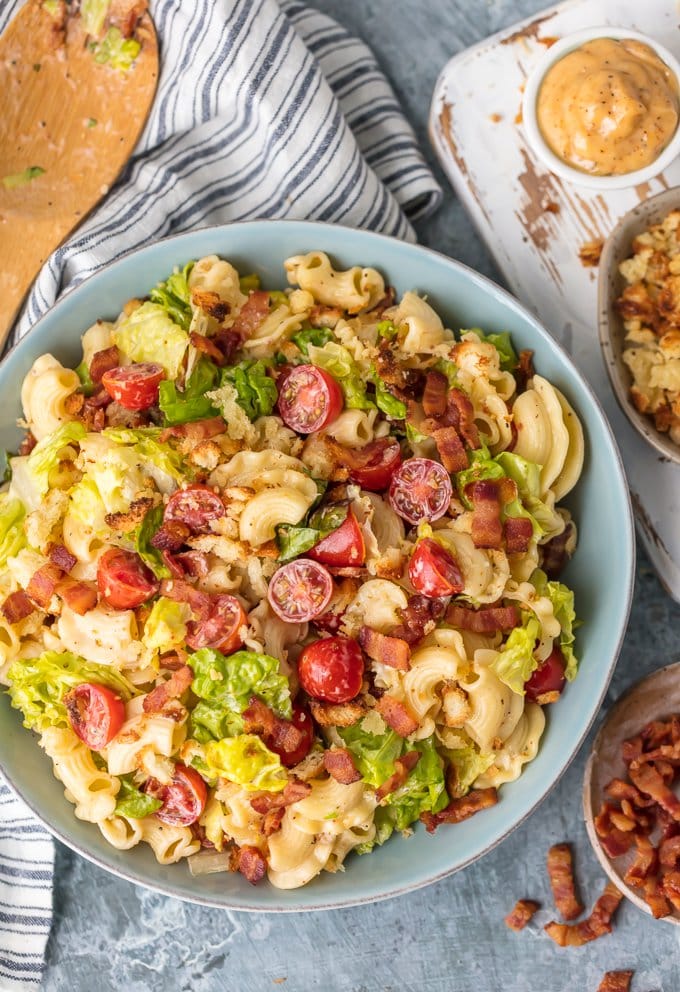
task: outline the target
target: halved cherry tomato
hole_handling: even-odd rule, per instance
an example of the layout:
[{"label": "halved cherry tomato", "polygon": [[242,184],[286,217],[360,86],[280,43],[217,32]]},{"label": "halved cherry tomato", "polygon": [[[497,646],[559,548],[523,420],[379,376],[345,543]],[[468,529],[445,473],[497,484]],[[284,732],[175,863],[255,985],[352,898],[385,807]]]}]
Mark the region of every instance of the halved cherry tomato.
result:
[{"label": "halved cherry tomato", "polygon": [[158,402],[159,384],[164,377],[164,371],[161,365],[154,363],[136,363],[128,366],[116,367],[105,372],[102,377],[102,384],[110,396],[122,406],[129,410],[144,410]]},{"label": "halved cherry tomato", "polygon": [[186,644],[194,650],[206,647],[216,649],[226,655],[232,653],[242,646],[243,640],[240,631],[247,623],[247,617],[238,599],[228,594],[213,596],[210,611],[205,619],[190,621],[187,625]]},{"label": "halved cherry tomato", "polygon": [[561,693],[566,683],[565,670],[566,665],[564,657],[559,647],[555,646],[548,657],[532,674],[530,678],[525,684],[525,692],[527,700],[537,702],[541,696],[548,693],[555,692]]},{"label": "halved cherry tomato", "polygon": [[411,583],[417,592],[429,598],[439,598],[463,592],[464,582],[459,565],[451,553],[431,538],[423,538],[417,542],[409,563],[408,572]]},{"label": "halved cherry tomato", "polygon": [[307,558],[300,558],[281,566],[270,580],[268,591],[268,600],[275,613],[284,621],[302,623],[313,619],[324,612],[331,598],[333,590],[333,582],[330,574],[324,566]]},{"label": "halved cherry tomato", "polygon": [[308,556],[314,560],[334,566],[358,566],[363,565],[365,558],[365,543],[363,534],[354,513],[350,507],[344,521],[340,526],[308,551]]},{"label": "halved cherry tomato", "polygon": [[210,487],[196,483],[174,492],[166,505],[163,517],[165,521],[178,521],[186,525],[194,534],[205,533],[210,530],[210,521],[219,519],[224,516],[226,512],[224,504],[219,495]]},{"label": "halved cherry tomato", "polygon": [[108,687],[97,683],[82,683],[66,694],[63,699],[73,731],[91,750],[99,751],[105,747],[119,731],[125,719],[125,709],[123,701],[117,693]]},{"label": "halved cherry tomato", "polygon": [[163,784],[151,777],[144,785],[142,790],[162,801],[163,805],[154,813],[157,818],[166,824],[189,826],[201,817],[207,798],[207,786],[196,769],[177,763],[174,776],[170,784]]},{"label": "halved cherry tomato", "polygon": [[332,703],[345,703],[355,698],[361,689],[364,671],[364,661],[362,651],[356,641],[343,636],[335,636],[318,640],[304,648],[298,660],[298,674],[301,687],[313,698]]},{"label": "halved cherry tomato", "polygon": [[295,366],[278,384],[279,390],[278,406],[280,415],[286,425],[299,433],[308,434],[320,431],[336,419],[343,406],[343,396],[341,388],[333,377],[323,369],[310,364]]},{"label": "halved cherry tomato", "polygon": [[[399,444],[396,440],[388,438],[379,438],[354,453],[355,466],[349,466],[349,478],[364,489],[375,492],[383,490],[388,486],[395,472],[401,464],[401,449]],[[360,458],[365,458],[365,464],[355,465]]]},{"label": "halved cherry tomato", "polygon": [[422,520],[433,521],[443,516],[448,509],[452,496],[452,485],[450,477],[443,465],[428,458],[410,458],[404,462],[393,476],[389,492],[389,500],[392,507],[400,516],[412,524],[416,524]]},{"label": "halved cherry tomato", "polygon": [[311,717],[308,711],[294,702],[292,710],[292,723],[303,735],[300,743],[294,751],[285,751],[276,741],[265,736],[264,742],[268,748],[280,756],[282,763],[285,767],[293,767],[305,758],[311,749],[314,739],[314,729]]},{"label": "halved cherry tomato", "polygon": [[136,553],[117,548],[110,548],[98,559],[97,572],[97,582],[101,598],[110,606],[116,609],[132,609],[142,604],[158,591],[159,585],[153,574]]}]

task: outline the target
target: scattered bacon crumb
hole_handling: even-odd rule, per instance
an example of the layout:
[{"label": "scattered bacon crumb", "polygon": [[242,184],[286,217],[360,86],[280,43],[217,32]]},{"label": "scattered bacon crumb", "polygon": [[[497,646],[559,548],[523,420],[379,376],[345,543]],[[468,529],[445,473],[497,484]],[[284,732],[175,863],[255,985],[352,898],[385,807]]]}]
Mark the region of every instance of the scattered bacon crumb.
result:
[{"label": "scattered bacon crumb", "polygon": [[550,213],[555,214],[559,214],[561,210],[560,205],[554,201],[549,200],[545,202],[543,207],[544,211]]},{"label": "scattered bacon crumb", "polygon": [[144,697],[143,704],[143,710],[147,713],[156,713],[161,711],[167,702],[171,699],[179,698],[190,686],[193,680],[193,670],[187,664],[173,672],[169,679],[159,684]]},{"label": "scattered bacon crumb", "polygon": [[205,335],[192,331],[190,334],[190,342],[197,350],[206,355],[219,366],[225,365],[225,356],[213,341]]},{"label": "scattered bacon crumb", "polygon": [[77,563],[77,559],[64,545],[53,544],[48,549],[47,553],[51,562],[59,568],[66,572],[70,572],[74,568]]},{"label": "scattered bacon crumb", "polygon": [[411,646],[417,643],[435,627],[436,622],[442,618],[446,610],[445,600],[432,599],[416,594],[408,598],[407,606],[398,610],[402,623],[390,631],[390,636],[401,638]]},{"label": "scattered bacon crumb", "polygon": [[501,508],[498,484],[495,480],[483,480],[475,482],[469,487],[473,509],[471,533],[473,542],[477,548],[501,549],[503,531],[501,520]]},{"label": "scattered bacon crumb", "polygon": [[170,519],[164,521],[152,537],[150,541],[151,545],[161,551],[176,552],[183,546],[191,535],[191,530],[186,524],[179,520]]},{"label": "scattered bacon crumb", "polygon": [[256,290],[251,292],[248,299],[239,312],[230,330],[239,335],[242,340],[248,339],[260,325],[270,312],[270,300],[268,291]]},{"label": "scattered bacon crumb", "polygon": [[453,800],[444,809],[437,813],[425,812],[420,815],[420,819],[425,825],[429,833],[434,832],[439,825],[445,823],[457,823],[474,815],[481,810],[494,805],[499,801],[496,787],[482,789],[473,789],[464,796]]},{"label": "scattered bacon crumb", "polygon": [[485,608],[477,610],[463,606],[458,603],[451,603],[446,614],[446,621],[454,627],[478,633],[491,633],[510,630],[522,624],[518,608],[514,606]]},{"label": "scattered bacon crumb", "polygon": [[31,432],[27,431],[18,448],[18,454],[23,456],[30,454],[37,444],[37,440]]},{"label": "scattered bacon crumb", "polygon": [[542,558],[541,566],[550,579],[557,579],[568,562],[571,556],[567,550],[568,545],[572,541],[576,527],[572,522],[568,521],[563,532],[557,535],[541,546]]},{"label": "scattered bacon crumb", "polygon": [[409,711],[405,704],[389,694],[385,694],[377,700],[375,708],[392,730],[400,736],[405,738],[414,733],[418,727],[418,722]]},{"label": "scattered bacon crumb", "polygon": [[270,837],[280,829],[285,813],[285,807],[280,807],[271,809],[264,815],[262,826],[262,831],[265,837]]},{"label": "scattered bacon crumb", "polygon": [[478,449],[480,445],[479,433],[474,420],[474,409],[470,398],[461,390],[457,388],[452,388],[449,393],[448,400],[448,410],[454,424],[470,448]]},{"label": "scattered bacon crumb", "polygon": [[447,409],[447,404],[448,382],[447,377],[441,372],[435,370],[431,370],[426,374],[425,386],[422,401],[423,409],[427,417],[431,417],[435,418],[443,416]]},{"label": "scattered bacon crumb", "polygon": [[166,442],[170,437],[174,437],[196,441],[206,440],[224,433],[226,429],[225,420],[220,416],[214,417],[183,424],[175,425],[164,429],[159,436],[159,441]]},{"label": "scattered bacon crumb", "polygon": [[598,239],[592,241],[586,242],[579,248],[578,255],[580,261],[583,267],[598,267],[603,246],[603,239]]},{"label": "scattered bacon crumb", "polygon": [[26,589],[28,596],[38,605],[45,608],[49,605],[51,599],[55,592],[56,586],[59,581],[63,576],[62,569],[51,563],[48,563],[37,570],[31,578]]},{"label": "scattered bacon crumb", "polygon": [[540,907],[539,903],[533,900],[519,899],[513,909],[505,918],[505,922],[508,927],[514,931],[518,932],[525,928]]},{"label": "scattered bacon crumb", "polygon": [[352,754],[346,748],[333,748],[324,752],[324,765],[330,776],[338,782],[342,784],[350,784],[361,779],[362,775],[355,766]]},{"label": "scattered bacon crumb", "polygon": [[410,667],[410,657],[411,653],[409,644],[401,638],[385,635],[367,626],[363,626],[359,633],[358,640],[361,647],[370,658],[392,668],[402,671],[408,671]]},{"label": "scattered bacon crumb", "polygon": [[529,380],[532,379],[535,373],[533,365],[533,350],[528,349],[524,349],[519,352],[518,359],[518,365],[514,373],[517,384],[517,392],[518,394],[526,390]]},{"label": "scattered bacon crumb", "polygon": [[303,734],[292,722],[279,717],[257,697],[253,696],[250,700],[249,705],[243,713],[245,733],[254,733],[263,736],[270,747],[278,753],[292,753],[296,751],[302,742]]},{"label": "scattered bacon crumb", "polygon": [[398,789],[406,782],[411,771],[418,763],[421,757],[421,753],[415,749],[406,753],[400,758],[396,759],[394,763],[395,770],[392,774],[376,791],[376,795],[379,802]]},{"label": "scattered bacon crumb", "polygon": [[29,616],[35,611],[35,606],[24,590],[20,589],[10,594],[9,594],[2,604],[1,611],[6,620],[11,624],[17,623]]},{"label": "scattered bacon crumb", "polygon": [[73,579],[67,576],[59,581],[55,588],[55,592],[66,604],[71,610],[79,615],[84,615],[96,607],[98,599],[96,587],[85,582]]},{"label": "scattered bacon crumb", "polygon": [[626,971],[613,971],[605,973],[599,986],[597,992],[629,992],[631,979],[634,973],[631,969]]},{"label": "scattered bacon crumb", "polygon": [[211,608],[211,600],[209,595],[196,589],[188,583],[180,579],[165,579],[161,581],[160,594],[177,602],[186,602],[190,607],[193,613],[200,619],[208,618]]},{"label": "scattered bacon crumb", "polygon": [[120,355],[117,346],[114,345],[109,348],[98,351],[92,357],[89,368],[90,377],[93,383],[98,384],[102,381],[104,373],[120,366]]},{"label": "scattered bacon crumb", "polygon": [[547,868],[550,882],[556,906],[561,916],[568,921],[575,919],[582,912],[583,907],[576,897],[572,854],[569,844],[561,843],[552,846],[548,851],[547,862]]},{"label": "scattered bacon crumb", "polygon": [[251,807],[260,814],[265,814],[276,809],[282,809],[303,799],[311,793],[312,789],[311,784],[294,778],[287,782],[283,790],[279,792],[264,792],[253,795],[250,800]]},{"label": "scattered bacon crumb", "polygon": [[574,924],[550,922],[544,928],[550,938],[561,947],[580,946],[607,934],[611,932],[611,919],[623,896],[612,883],[608,882],[602,894],[597,901],[589,917],[582,921]]},{"label": "scattered bacon crumb", "polygon": [[184,573],[194,577],[203,577],[208,574],[209,568],[207,555],[203,552],[195,550],[190,550],[175,555],[174,559],[181,567]]},{"label": "scattered bacon crumb", "polygon": [[264,857],[258,848],[249,845],[245,845],[236,849],[234,860],[234,869],[241,873],[251,884],[255,885],[263,879],[266,873],[267,863]]},{"label": "scattered bacon crumb", "polygon": [[424,421],[420,426],[421,431],[432,436],[442,463],[448,472],[453,473],[464,470],[468,467],[468,457],[462,440],[456,428],[452,426],[437,427],[434,421]]},{"label": "scattered bacon crumb", "polygon": [[533,526],[530,519],[523,517],[506,517],[504,528],[505,532],[506,550],[508,554],[514,554],[518,553],[523,554],[527,552],[533,535]]}]

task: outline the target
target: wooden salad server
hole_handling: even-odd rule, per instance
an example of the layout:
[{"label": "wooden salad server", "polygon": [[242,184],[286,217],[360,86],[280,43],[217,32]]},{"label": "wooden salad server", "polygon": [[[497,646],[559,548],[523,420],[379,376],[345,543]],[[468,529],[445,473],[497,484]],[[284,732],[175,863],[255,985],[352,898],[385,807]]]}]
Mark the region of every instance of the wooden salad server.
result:
[{"label": "wooden salad server", "polygon": [[20,307],[42,264],[107,193],[131,154],[148,117],[156,89],[158,74],[158,48],[155,30],[144,0],[27,0],[0,38],[0,347],[4,343]]}]

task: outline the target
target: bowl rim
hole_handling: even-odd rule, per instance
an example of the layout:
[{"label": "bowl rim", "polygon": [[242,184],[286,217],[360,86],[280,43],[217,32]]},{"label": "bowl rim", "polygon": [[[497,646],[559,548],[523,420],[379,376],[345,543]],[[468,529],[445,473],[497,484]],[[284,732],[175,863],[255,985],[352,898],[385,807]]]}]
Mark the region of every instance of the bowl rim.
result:
[{"label": "bowl rim", "polygon": [[[617,278],[618,263],[630,255],[632,239],[639,233],[662,218],[674,208],[670,205],[665,207],[666,201],[674,201],[680,210],[680,191],[677,187],[664,190],[642,201],[625,213],[618,221],[605,241],[601,254],[598,269],[598,334],[604,365],[618,405],[638,434],[658,452],[675,463],[680,465],[680,446],[656,428],[651,418],[636,409],[629,395],[629,388],[633,381],[632,376],[628,370],[624,373],[621,368],[622,363],[616,356],[615,339],[620,336],[620,351],[625,350],[625,332],[620,318],[617,327],[612,319],[614,285]],[[640,232],[626,234],[627,253],[619,258],[615,257],[624,230],[630,226],[637,227],[639,222]]]},{"label": "bowl rim", "polygon": [[540,88],[547,71],[561,58],[586,42],[600,38],[639,40],[651,47],[673,73],[680,89],[680,61],[663,45],[648,35],[636,30],[607,25],[600,25],[571,33],[550,46],[532,69],[526,82],[522,100],[522,115],[525,132],[529,145],[545,166],[560,178],[576,185],[600,191],[629,188],[651,180],[665,170],[680,153],[680,121],[668,143],[653,162],[643,168],[619,175],[593,176],[566,163],[549,147],[542,134],[537,120],[537,101]]},{"label": "bowl rim", "polygon": [[628,625],[634,592],[636,553],[636,536],[631,497],[621,455],[609,420],[592,386],[577,368],[565,349],[524,305],[506,289],[473,268],[436,250],[417,243],[407,242],[386,234],[324,221],[283,218],[238,221],[219,225],[207,225],[176,233],[125,251],[67,290],[5,354],[0,362],[0,376],[6,362],[50,316],[64,308],[72,293],[129,257],[153,251],[158,244],[180,240],[189,236],[211,232],[217,237],[220,231],[270,225],[297,226],[319,231],[336,228],[379,245],[396,243],[434,258],[464,272],[471,280],[499,297],[505,305],[519,313],[527,323],[547,338],[581,384],[609,439],[613,458],[619,472],[625,509],[622,533],[630,566],[626,584],[626,594],[620,633],[613,648],[609,668],[587,724],[554,776],[530,805],[502,834],[480,851],[472,854],[463,861],[427,877],[385,889],[381,893],[298,906],[284,903],[255,906],[241,903],[233,896],[228,903],[206,895],[181,892],[161,881],[151,882],[132,870],[114,865],[47,821],[24,795],[5,765],[0,750],[0,772],[8,784],[48,831],[70,849],[111,874],[146,889],[190,903],[218,909],[251,913],[288,913],[342,909],[385,901],[426,887],[451,876],[494,850],[528,819],[551,793],[580,751],[599,713],[618,661]]}]

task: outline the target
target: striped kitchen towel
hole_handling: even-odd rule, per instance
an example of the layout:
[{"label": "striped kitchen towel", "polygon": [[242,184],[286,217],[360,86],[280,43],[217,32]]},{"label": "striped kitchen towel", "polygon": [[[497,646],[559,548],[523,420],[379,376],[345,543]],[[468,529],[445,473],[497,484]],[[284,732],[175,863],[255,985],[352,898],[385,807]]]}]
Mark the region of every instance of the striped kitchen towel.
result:
[{"label": "striped kitchen towel", "polygon": [[[413,241],[410,219],[432,212],[441,198],[440,190],[422,156],[390,86],[369,49],[329,17],[295,0],[150,0],[161,48],[161,74],[154,106],[134,157],[106,200],[66,244],[57,250],[41,271],[15,329],[14,339],[27,331],[62,292],[126,251],[172,233],[211,224],[258,218],[304,218],[364,227]],[[24,806],[0,785],[0,990],[18,991],[37,988],[50,924],[51,843]],[[5,0],[0,6],[1,31],[24,0]]]}]

